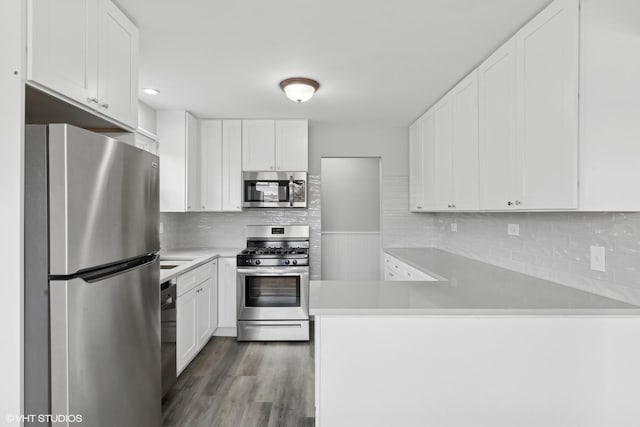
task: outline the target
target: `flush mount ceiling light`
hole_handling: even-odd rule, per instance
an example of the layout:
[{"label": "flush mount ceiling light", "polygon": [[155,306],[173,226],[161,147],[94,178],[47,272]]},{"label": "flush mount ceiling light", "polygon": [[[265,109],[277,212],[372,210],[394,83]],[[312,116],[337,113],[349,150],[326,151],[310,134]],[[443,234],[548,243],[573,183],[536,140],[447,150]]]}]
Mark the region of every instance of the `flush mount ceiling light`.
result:
[{"label": "flush mount ceiling light", "polygon": [[159,90],[152,88],[144,88],[143,91],[145,94],[152,95],[157,95],[161,92]]},{"label": "flush mount ceiling light", "polygon": [[307,101],[313,96],[320,86],[318,82],[312,79],[299,77],[285,79],[280,82],[279,86],[290,100],[300,103]]}]

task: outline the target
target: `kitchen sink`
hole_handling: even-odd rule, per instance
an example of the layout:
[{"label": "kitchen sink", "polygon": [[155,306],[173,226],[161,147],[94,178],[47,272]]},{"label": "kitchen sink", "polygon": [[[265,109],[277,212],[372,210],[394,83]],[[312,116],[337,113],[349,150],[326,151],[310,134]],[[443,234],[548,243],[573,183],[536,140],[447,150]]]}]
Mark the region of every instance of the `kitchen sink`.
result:
[{"label": "kitchen sink", "polygon": [[174,269],[181,266],[182,265],[190,262],[194,259],[183,258],[181,259],[175,258],[167,258],[161,257],[160,260],[160,269],[163,270],[169,270]]}]

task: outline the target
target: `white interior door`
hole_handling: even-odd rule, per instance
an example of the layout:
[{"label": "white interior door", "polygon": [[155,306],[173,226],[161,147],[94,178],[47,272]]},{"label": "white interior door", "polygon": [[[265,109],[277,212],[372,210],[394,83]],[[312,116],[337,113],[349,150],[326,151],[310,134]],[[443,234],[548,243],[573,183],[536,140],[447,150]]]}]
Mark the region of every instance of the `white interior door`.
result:
[{"label": "white interior door", "polygon": [[379,280],[381,272],[380,201],[380,158],[322,158],[321,163],[322,187],[322,278],[326,280]]}]

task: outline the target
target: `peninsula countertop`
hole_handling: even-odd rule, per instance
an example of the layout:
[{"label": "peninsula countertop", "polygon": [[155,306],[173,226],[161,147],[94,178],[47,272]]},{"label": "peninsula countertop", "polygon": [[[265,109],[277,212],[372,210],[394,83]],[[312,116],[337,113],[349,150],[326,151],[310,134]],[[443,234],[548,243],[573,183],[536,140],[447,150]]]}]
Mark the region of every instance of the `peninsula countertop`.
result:
[{"label": "peninsula countertop", "polygon": [[160,251],[161,264],[169,263],[170,264],[177,264],[177,267],[170,269],[162,269],[160,273],[160,279],[161,283],[172,279],[186,272],[217,258],[224,257],[234,257],[243,249],[239,248],[226,248],[209,247],[205,248],[179,248]]},{"label": "peninsula countertop", "polygon": [[444,279],[435,281],[362,281],[310,281],[310,315],[623,315],[640,316],[640,307],[559,284],[519,273],[437,249],[420,249],[385,249],[386,253],[430,275]]}]

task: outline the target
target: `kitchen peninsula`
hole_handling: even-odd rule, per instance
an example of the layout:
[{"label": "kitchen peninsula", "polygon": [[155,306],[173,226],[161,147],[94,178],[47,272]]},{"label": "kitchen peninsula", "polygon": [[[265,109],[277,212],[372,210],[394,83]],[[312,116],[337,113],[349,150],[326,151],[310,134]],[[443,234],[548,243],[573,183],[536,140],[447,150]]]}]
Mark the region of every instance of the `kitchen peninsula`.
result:
[{"label": "kitchen peninsula", "polygon": [[310,312],[315,317],[316,425],[344,426],[351,425],[385,426],[389,425],[486,426],[629,425],[630,420],[640,418],[640,407],[635,403],[634,385],[640,381],[640,344],[637,339],[640,328],[640,308],[632,305],[507,270],[436,249],[389,249],[386,254],[438,280],[430,281],[383,281],[361,282],[311,281]]}]

